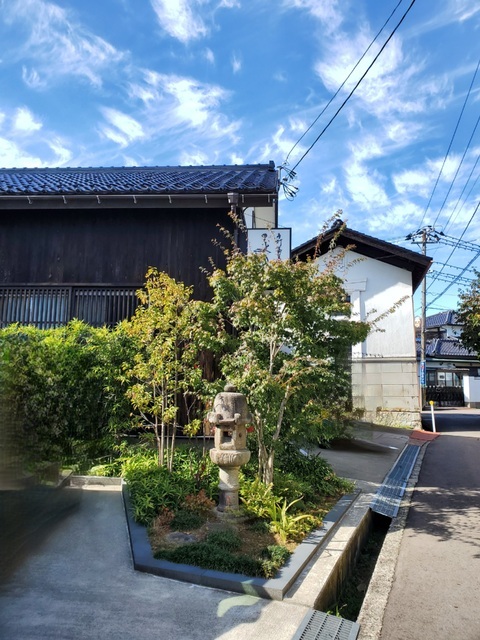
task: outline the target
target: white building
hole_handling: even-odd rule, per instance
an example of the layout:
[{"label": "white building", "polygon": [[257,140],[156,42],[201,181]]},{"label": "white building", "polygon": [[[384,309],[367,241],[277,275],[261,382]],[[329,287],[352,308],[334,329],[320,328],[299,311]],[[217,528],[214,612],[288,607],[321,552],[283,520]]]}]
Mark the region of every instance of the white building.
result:
[{"label": "white building", "polygon": [[[329,252],[344,252],[346,247],[351,247],[344,255],[335,271],[343,279],[345,288],[350,297],[353,313],[361,320],[373,321],[379,317],[374,329],[363,343],[354,346],[352,350],[352,396],[354,408],[362,410],[364,420],[380,424],[420,427],[420,401],[418,371],[416,353],[413,294],[431,265],[431,259],[426,256],[344,227],[339,232],[337,226],[329,231],[320,239],[314,238],[293,250],[293,255],[300,259],[315,258],[322,267]],[[330,244],[336,233],[335,248],[331,248]]]}]

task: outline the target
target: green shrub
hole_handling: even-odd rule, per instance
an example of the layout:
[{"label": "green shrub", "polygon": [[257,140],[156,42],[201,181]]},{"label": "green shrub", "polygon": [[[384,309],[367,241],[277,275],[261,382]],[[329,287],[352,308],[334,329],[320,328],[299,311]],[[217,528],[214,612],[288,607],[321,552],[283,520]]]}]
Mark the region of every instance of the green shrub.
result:
[{"label": "green shrub", "polygon": [[249,515],[258,518],[266,518],[268,515],[268,509],[274,504],[276,499],[273,493],[273,484],[266,485],[257,477],[253,480],[242,479],[239,491],[239,495],[244,511]]},{"label": "green shrub", "polygon": [[215,506],[215,502],[207,497],[204,489],[202,489],[196,494],[190,494],[185,497],[184,508],[193,512],[201,515],[205,515],[209,513]]},{"label": "green shrub", "polygon": [[[175,451],[173,471],[169,472],[165,467],[159,467],[156,452],[148,449],[138,448],[128,455],[125,448],[121,466],[121,473],[125,480],[129,489],[135,518],[138,522],[148,526],[153,519],[164,506],[176,511],[179,505],[187,504],[187,497],[197,493],[198,479],[198,468],[203,466],[201,460],[202,455],[201,451],[193,450],[191,454],[179,449]],[[211,478],[203,477],[201,483],[214,495],[218,490],[218,472]],[[209,499],[204,490],[200,501],[203,508]],[[191,461],[190,465],[184,463],[186,459]],[[181,461],[177,465],[177,457]]]},{"label": "green shrub", "polygon": [[270,531],[277,534],[283,544],[290,540],[297,540],[305,535],[316,523],[316,519],[309,514],[302,514],[294,515],[288,512],[291,508],[298,500],[288,504],[285,498],[282,503],[276,501],[272,503],[267,511],[270,522]]},{"label": "green shrub", "polygon": [[87,459],[98,458],[110,453],[116,432],[128,423],[129,409],[122,386],[118,379],[118,371],[122,362],[131,356],[130,343],[121,328],[113,330],[93,328],[80,321],[73,321],[64,327],[43,330],[30,326],[12,325],[0,331],[1,384],[11,412],[21,426],[17,435],[29,457],[38,460],[53,460],[68,463],[75,461],[85,466]]},{"label": "green shrub", "polygon": [[285,547],[281,545],[270,545],[262,552],[262,565],[263,573],[266,578],[274,577],[279,568],[284,565],[289,556],[291,555],[289,550]]},{"label": "green shrub", "polygon": [[205,518],[198,514],[186,509],[181,509],[176,511],[170,525],[171,529],[177,531],[188,531],[198,529],[204,524]]},{"label": "green shrub", "polygon": [[305,456],[296,448],[292,446],[284,446],[277,456],[277,463],[282,471],[282,473],[290,473],[301,482],[305,483],[304,488],[304,502],[318,503],[319,498],[324,497],[337,496],[350,491],[354,488],[352,483],[336,475],[331,466],[325,459],[320,456]]}]

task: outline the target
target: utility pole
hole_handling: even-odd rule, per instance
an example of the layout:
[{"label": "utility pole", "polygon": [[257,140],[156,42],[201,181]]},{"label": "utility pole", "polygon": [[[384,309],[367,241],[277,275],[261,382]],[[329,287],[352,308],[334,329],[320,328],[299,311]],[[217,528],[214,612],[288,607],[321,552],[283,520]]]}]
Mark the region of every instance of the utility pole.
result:
[{"label": "utility pole", "polygon": [[[426,405],[426,307],[426,292],[427,288],[426,283],[426,277],[425,275],[422,282],[421,301],[421,323],[420,346],[420,395],[421,411]],[[422,249],[422,254],[426,256],[426,248],[427,244],[439,243],[440,237],[444,234],[436,231],[433,226],[426,226],[407,236],[405,240],[411,240],[413,244],[421,245]]]}]

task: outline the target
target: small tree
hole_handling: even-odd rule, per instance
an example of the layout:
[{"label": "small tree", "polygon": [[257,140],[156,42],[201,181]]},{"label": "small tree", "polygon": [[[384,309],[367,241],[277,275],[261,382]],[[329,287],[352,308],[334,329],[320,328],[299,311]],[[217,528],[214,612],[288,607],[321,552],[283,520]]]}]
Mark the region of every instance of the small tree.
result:
[{"label": "small tree", "polygon": [[345,406],[349,399],[349,366],[346,359],[352,345],[365,339],[369,329],[368,324],[351,321],[351,308],[340,280],[334,273],[334,263],[321,274],[314,262],[270,261],[263,255],[245,255],[235,251],[227,255],[226,269],[216,269],[210,277],[210,283],[214,291],[214,304],[225,325],[224,338],[225,353],[220,362],[222,373],[246,395],[253,414],[258,446],[259,474],[264,483],[272,483],[275,453],[282,439],[321,436],[324,420],[335,407]]},{"label": "small tree", "polygon": [[471,284],[468,290],[462,292],[459,297],[458,318],[463,325],[461,340],[465,347],[477,353],[480,353],[480,272],[476,271],[476,277]]},{"label": "small tree", "polygon": [[124,376],[129,386],[127,394],[139,415],[141,424],[153,428],[157,444],[159,465],[172,469],[179,408],[182,402],[186,402],[200,388],[202,376],[198,361],[197,335],[199,330],[197,319],[199,303],[191,299],[193,289],[177,282],[164,273],[151,267],[147,273],[145,289],[138,292],[141,304],[126,329],[135,339],[138,351],[134,357],[133,365],[126,368]]}]

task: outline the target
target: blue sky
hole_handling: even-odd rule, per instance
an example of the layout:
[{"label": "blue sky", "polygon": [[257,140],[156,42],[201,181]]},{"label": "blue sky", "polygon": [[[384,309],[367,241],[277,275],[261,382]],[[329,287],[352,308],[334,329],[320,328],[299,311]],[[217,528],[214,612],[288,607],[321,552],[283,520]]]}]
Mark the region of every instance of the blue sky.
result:
[{"label": "blue sky", "polygon": [[[0,167],[169,165],[200,164],[284,163],[293,146],[338,89],[395,7],[397,0],[181,0],[0,0]],[[316,235],[326,219],[340,208],[349,227],[416,250],[403,238],[427,223],[467,244],[463,250],[443,243],[428,246],[428,253],[435,258],[440,277],[460,274],[465,265],[480,268],[480,261],[468,243],[480,244],[480,213],[473,216],[480,194],[480,126],[474,130],[480,113],[480,70],[465,103],[480,57],[480,4],[472,0],[417,0],[405,20],[340,114],[295,170],[298,193],[294,199],[280,201],[280,225],[293,228],[293,247]],[[344,100],[411,3],[403,0],[382,34],[324,114],[290,154],[288,167],[293,168]],[[449,282],[430,278],[428,291],[429,313],[456,306],[457,285],[440,295]],[[463,112],[450,151],[446,155],[463,107]]]}]

